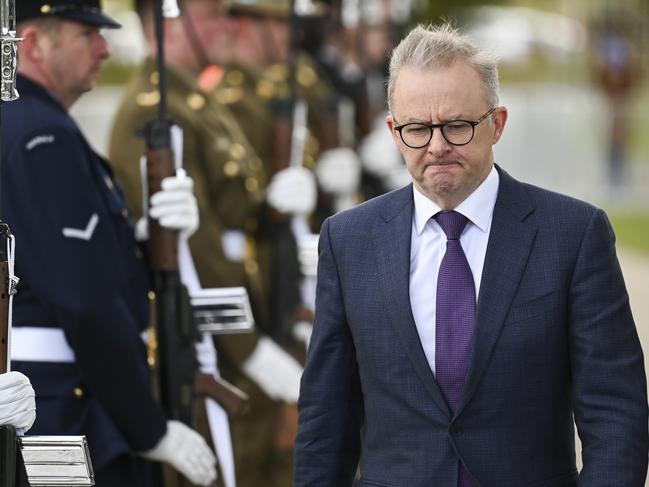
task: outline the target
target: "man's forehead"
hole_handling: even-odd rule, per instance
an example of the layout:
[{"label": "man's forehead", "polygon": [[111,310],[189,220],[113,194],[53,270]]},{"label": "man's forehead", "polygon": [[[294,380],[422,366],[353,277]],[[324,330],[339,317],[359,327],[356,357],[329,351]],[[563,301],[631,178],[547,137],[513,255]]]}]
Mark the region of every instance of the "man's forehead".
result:
[{"label": "man's forehead", "polygon": [[473,67],[465,63],[462,65],[457,64],[434,68],[404,67],[400,70],[396,79],[392,103],[396,115],[425,120],[430,117],[430,111],[438,112],[443,111],[445,120],[472,115],[474,111],[486,103],[485,89],[479,76]]}]

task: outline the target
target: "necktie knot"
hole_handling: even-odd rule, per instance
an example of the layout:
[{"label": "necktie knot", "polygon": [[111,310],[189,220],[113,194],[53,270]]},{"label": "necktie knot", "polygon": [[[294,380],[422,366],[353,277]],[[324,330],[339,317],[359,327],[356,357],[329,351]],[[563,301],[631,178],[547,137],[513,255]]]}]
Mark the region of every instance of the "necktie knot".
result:
[{"label": "necktie knot", "polygon": [[433,216],[434,217],[446,235],[448,240],[458,240],[460,237],[468,221],[468,218],[460,213],[453,211],[442,211]]}]

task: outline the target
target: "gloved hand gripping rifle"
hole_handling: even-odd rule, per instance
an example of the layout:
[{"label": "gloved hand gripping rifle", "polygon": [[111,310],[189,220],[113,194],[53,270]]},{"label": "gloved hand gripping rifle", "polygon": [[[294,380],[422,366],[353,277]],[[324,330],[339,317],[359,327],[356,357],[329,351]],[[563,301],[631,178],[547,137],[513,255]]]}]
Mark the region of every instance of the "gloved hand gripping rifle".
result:
[{"label": "gloved hand gripping rifle", "polygon": [[[12,237],[9,227],[4,222],[0,221],[0,373],[9,372],[10,354],[10,338],[11,322],[10,318],[11,302],[11,297],[15,292],[15,281],[11,279],[9,262],[12,257],[9,252]],[[18,93],[15,86],[17,61],[17,48],[16,43],[21,40],[16,37],[15,22],[15,5],[14,0],[2,0],[0,5],[1,43],[0,51],[2,80],[0,105],[5,102],[12,101],[18,98]],[[0,426],[0,485],[7,486],[28,486],[22,459],[20,455],[15,429],[10,425]]]}]

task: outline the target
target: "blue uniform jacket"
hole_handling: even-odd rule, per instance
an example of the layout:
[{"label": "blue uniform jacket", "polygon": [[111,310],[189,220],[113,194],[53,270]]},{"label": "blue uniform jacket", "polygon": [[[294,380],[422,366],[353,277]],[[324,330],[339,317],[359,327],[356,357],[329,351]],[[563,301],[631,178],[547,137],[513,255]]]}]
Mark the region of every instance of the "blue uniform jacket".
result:
[{"label": "blue uniform jacket", "polygon": [[13,362],[13,368],[29,375],[37,394],[37,419],[29,434],[86,434],[94,467],[100,468],[116,456],[131,450],[151,449],[165,432],[165,418],[153,395],[141,333],[147,322],[147,271],[133,234],[122,194],[107,164],[91,148],[77,126],[60,103],[44,89],[25,77],[18,77],[20,100],[2,106],[2,214],[16,238],[16,273],[20,281],[14,304],[14,326],[60,327],[77,358],[75,363]]}]

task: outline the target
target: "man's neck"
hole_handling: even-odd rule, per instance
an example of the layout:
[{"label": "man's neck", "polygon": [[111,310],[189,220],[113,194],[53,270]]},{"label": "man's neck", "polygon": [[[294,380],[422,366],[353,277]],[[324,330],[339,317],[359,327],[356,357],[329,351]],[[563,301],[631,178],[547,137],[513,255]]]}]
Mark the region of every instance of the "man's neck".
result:
[{"label": "man's neck", "polygon": [[56,83],[39,67],[27,65],[20,67],[19,65],[18,73],[23,76],[29,79],[33,82],[39,85],[46,90],[60,102],[63,107],[67,110],[76,102],[80,95],[73,96],[68,94],[67,96],[61,92],[61,90],[57,89]]}]

